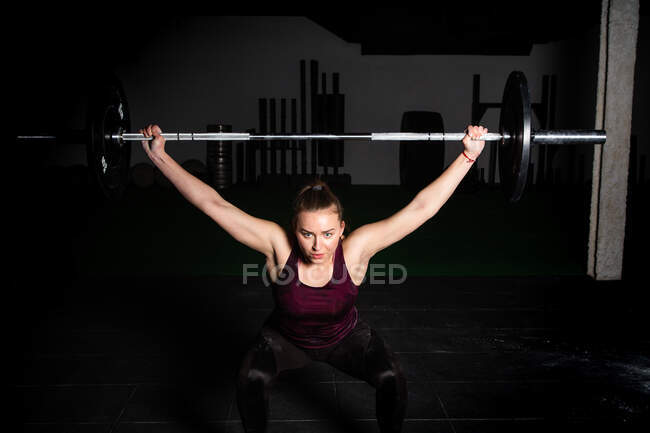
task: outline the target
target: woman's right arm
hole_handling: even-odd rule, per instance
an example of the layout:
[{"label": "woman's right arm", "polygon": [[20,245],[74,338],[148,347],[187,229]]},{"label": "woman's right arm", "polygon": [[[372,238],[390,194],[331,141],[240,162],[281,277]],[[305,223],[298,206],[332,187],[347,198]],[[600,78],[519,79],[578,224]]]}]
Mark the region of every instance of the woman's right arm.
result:
[{"label": "woman's right arm", "polygon": [[147,136],[154,136],[153,141],[142,141],[143,148],[154,164],[188,201],[209,216],[236,240],[268,257],[272,257],[276,248],[274,246],[286,237],[282,228],[274,222],[254,217],[244,212],[225,200],[212,188],[185,170],[165,152],[164,147],[165,141],[158,126],[150,125],[140,132]]}]

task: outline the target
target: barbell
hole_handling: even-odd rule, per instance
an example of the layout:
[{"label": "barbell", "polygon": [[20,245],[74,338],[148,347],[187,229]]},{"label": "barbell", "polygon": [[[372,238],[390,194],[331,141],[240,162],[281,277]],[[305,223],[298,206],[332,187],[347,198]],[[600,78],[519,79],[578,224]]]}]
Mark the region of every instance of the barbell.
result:
[{"label": "barbell", "polygon": [[[525,75],[519,71],[513,71],[509,76],[503,93],[498,133],[487,133],[478,140],[497,141],[501,188],[509,201],[516,202],[521,198],[527,181],[532,148],[536,144],[568,145],[587,144],[605,144],[606,132],[602,130],[532,130],[532,115],[529,91]],[[87,156],[89,168],[104,194],[110,198],[118,198],[122,193],[128,181],[132,141],[151,140],[138,133],[130,133],[130,119],[127,102],[122,87],[116,82],[111,83],[91,101],[87,129],[83,134],[87,139]],[[461,141],[466,133],[431,133],[385,132],[331,134],[256,134],[234,132],[226,133],[164,132],[163,137],[170,141],[258,141],[281,140],[359,140],[382,141]],[[17,140],[57,139],[52,135],[18,135]]]}]

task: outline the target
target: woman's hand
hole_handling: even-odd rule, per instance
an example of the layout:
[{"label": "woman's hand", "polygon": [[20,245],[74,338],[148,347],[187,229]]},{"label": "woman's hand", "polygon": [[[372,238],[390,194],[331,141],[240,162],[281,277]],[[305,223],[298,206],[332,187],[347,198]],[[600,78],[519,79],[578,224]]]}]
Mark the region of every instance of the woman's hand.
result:
[{"label": "woman's hand", "polygon": [[149,125],[145,128],[138,131],[146,137],[153,137],[153,140],[149,141],[141,141],[144,150],[150,158],[158,158],[162,156],[165,152],[165,138],[161,135],[162,131],[158,125]]},{"label": "woman's hand", "polygon": [[464,150],[468,157],[475,160],[479,156],[483,149],[486,141],[479,140],[481,141],[475,139],[487,133],[488,133],[488,129],[481,126],[475,126],[469,125],[466,130],[466,134],[462,141],[464,145]]}]

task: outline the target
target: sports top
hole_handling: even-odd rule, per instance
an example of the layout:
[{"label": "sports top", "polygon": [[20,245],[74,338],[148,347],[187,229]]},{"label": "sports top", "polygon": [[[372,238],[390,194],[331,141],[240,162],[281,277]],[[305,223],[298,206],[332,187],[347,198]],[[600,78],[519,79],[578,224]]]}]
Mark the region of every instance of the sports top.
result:
[{"label": "sports top", "polygon": [[267,321],[272,326],[279,330],[285,337],[298,346],[309,349],[318,349],[331,346],[343,339],[356,325],[359,315],[355,302],[358,295],[358,287],[352,282],[345,263],[341,241],[339,241],[334,256],[333,274],[329,282],[321,287],[313,287],[301,282],[298,277],[298,263],[300,259],[294,248],[284,267],[272,285],[275,308]]}]

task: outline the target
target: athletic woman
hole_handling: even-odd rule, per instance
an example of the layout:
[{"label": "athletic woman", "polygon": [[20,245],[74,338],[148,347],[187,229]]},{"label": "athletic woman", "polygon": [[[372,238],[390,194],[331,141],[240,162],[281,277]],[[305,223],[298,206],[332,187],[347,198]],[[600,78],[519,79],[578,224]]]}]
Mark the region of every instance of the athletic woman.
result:
[{"label": "athletic woman", "polygon": [[484,148],[484,142],[476,139],[489,131],[481,126],[468,126],[463,142],[464,150],[437,179],[420,191],[410,203],[389,218],[359,227],[346,236],[343,209],[338,199],[324,182],[316,180],[302,189],[295,198],[290,232],[276,223],[251,216],[225,200],[212,188],[187,172],[165,152],[165,142],[158,125],[150,125],[139,132],[154,140],[142,142],[143,148],[156,167],[169,179],[185,198],[209,216],[236,240],[264,255],[276,305],[243,360],[237,380],[237,403],[246,433],[266,431],[270,388],[280,371],[304,367],[312,361],[325,362],[351,376],[367,382],[376,389],[376,413],[380,431],[384,433],[401,431],[407,405],[406,379],[395,354],[379,335],[360,317],[355,305],[359,286],[364,279],[369,261],[375,254],[402,239],[435,215],[452,194]]}]

